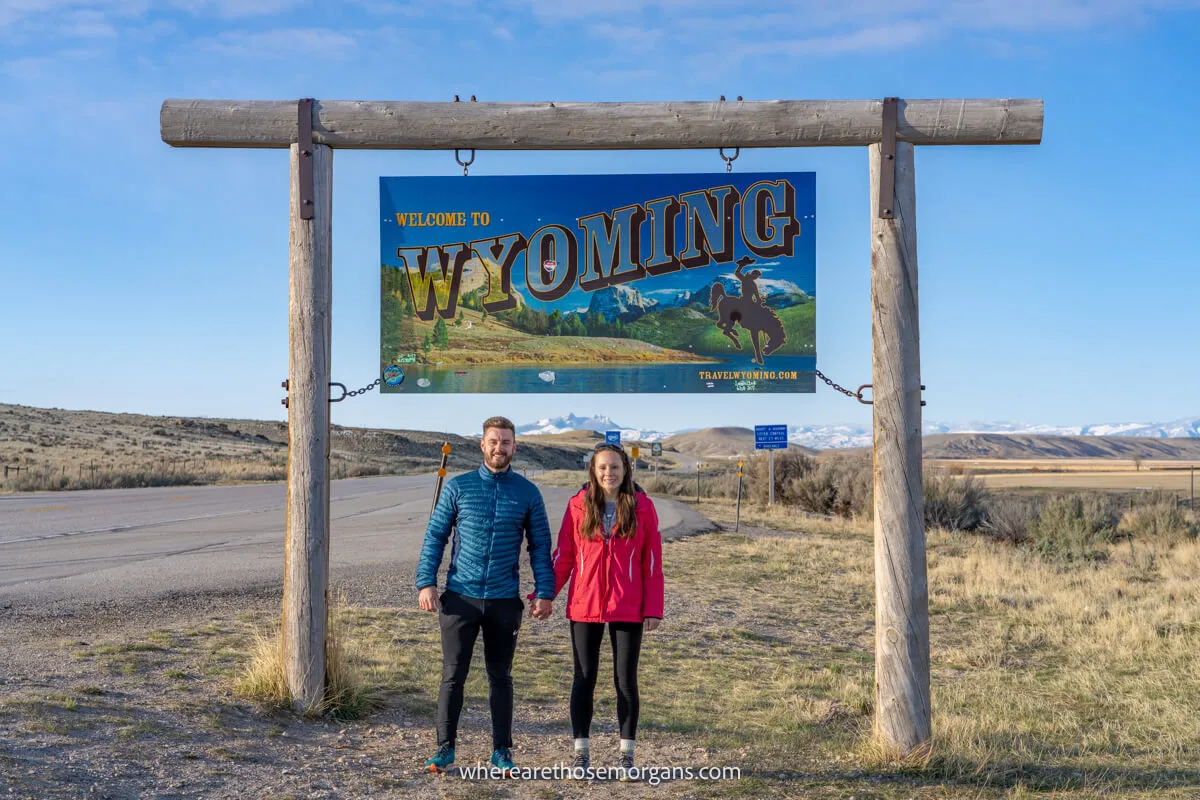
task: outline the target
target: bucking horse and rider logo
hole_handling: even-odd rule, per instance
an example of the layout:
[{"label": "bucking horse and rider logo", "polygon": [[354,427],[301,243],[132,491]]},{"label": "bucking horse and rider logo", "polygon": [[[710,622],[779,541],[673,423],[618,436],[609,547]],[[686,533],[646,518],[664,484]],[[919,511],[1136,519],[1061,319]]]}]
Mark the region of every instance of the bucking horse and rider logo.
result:
[{"label": "bucking horse and rider logo", "polygon": [[[754,349],[754,362],[762,366],[765,358],[784,344],[786,340],[786,334],[782,323],[774,311],[763,302],[756,280],[762,276],[757,268],[745,274],[744,268],[756,262],[752,257],[744,256],[736,262],[735,275],[741,283],[740,296],[736,297],[727,295],[721,282],[715,283],[711,291],[710,308],[718,313],[717,325],[738,350],[743,349],[735,326],[739,325],[748,333]],[[765,337],[765,342],[760,344],[760,333]]]}]

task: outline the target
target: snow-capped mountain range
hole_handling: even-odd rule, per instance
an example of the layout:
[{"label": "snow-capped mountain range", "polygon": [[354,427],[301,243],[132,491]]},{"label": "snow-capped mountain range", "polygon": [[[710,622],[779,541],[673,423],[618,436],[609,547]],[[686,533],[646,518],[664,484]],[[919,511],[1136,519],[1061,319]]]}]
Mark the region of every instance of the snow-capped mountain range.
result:
[{"label": "snow-capped mountain range", "polygon": [[[958,423],[926,422],[923,429],[926,435],[957,433],[987,433],[1076,436],[1119,436],[1157,438],[1200,438],[1200,416],[1163,423],[1118,423],[1076,426],[1033,425],[1008,422],[985,422],[973,421]],[[540,420],[534,423],[518,426],[519,435],[551,434],[582,430],[604,431],[622,430],[622,440],[649,442],[657,441],[686,430],[667,432],[623,427],[606,416],[579,417],[569,413],[567,416]],[[845,424],[789,426],[789,442],[814,449],[832,449],[871,446],[872,432],[869,426]]]},{"label": "snow-capped mountain range", "polygon": [[534,423],[516,426],[518,435],[525,436],[564,433],[574,431],[590,430],[602,433],[612,430],[622,430],[622,440],[632,441],[651,442],[660,440],[674,434],[623,427],[612,421],[609,417],[602,415],[587,417],[579,417],[571,413],[563,417],[539,420]]}]

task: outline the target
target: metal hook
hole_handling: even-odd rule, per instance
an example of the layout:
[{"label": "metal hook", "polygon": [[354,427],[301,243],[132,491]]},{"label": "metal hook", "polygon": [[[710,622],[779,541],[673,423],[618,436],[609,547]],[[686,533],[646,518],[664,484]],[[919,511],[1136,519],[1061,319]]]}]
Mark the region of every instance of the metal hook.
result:
[{"label": "metal hook", "polygon": [[726,156],[724,153],[724,147],[719,148],[719,155],[726,163],[726,172],[732,172],[732,162],[738,158],[740,154],[740,147],[736,147],[733,156]]},{"label": "metal hook", "polygon": [[470,159],[464,162],[459,156],[460,149],[455,149],[455,159],[458,164],[463,167],[463,175],[468,176],[468,167],[472,164],[475,159],[475,150],[470,148]]}]

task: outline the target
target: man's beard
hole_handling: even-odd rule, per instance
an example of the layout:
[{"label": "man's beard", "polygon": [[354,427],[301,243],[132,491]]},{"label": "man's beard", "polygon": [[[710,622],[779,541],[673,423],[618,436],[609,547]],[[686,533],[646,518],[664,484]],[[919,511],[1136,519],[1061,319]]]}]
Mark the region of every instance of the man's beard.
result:
[{"label": "man's beard", "polygon": [[499,471],[506,469],[510,464],[512,459],[512,455],[498,452],[498,453],[491,454],[486,457],[487,463],[490,468],[494,470]]}]

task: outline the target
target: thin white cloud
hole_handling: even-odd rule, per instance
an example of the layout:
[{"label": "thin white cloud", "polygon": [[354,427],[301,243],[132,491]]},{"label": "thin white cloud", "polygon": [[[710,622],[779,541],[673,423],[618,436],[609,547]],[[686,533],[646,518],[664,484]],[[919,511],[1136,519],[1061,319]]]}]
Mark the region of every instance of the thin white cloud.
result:
[{"label": "thin white cloud", "polygon": [[222,55],[243,58],[264,58],[295,57],[301,53],[305,57],[320,56],[332,58],[340,58],[348,55],[357,48],[357,42],[352,36],[328,29],[310,28],[282,28],[263,31],[226,31],[216,36],[196,40],[194,44],[197,48]]},{"label": "thin white cloud", "polygon": [[62,30],[76,24],[71,19],[76,16],[87,15],[92,26],[108,25],[113,26],[120,22],[155,14],[183,12],[198,16],[216,17],[229,19],[277,14],[311,2],[311,0],[0,0],[0,30],[21,23]]},{"label": "thin white cloud", "polygon": [[224,18],[236,18],[256,16],[269,16],[301,6],[309,4],[309,0],[171,0],[171,5],[179,9],[187,11],[198,16],[216,16]]},{"label": "thin white cloud", "polygon": [[743,40],[738,48],[743,56],[776,54],[795,55],[837,55],[854,52],[894,50],[913,46],[937,37],[942,30],[938,25],[927,22],[901,22],[894,24],[862,28],[848,33],[755,42]]},{"label": "thin white cloud", "polygon": [[607,69],[592,73],[577,73],[582,77],[589,77],[595,82],[605,84],[622,84],[626,85],[653,80],[660,77],[660,73],[653,69]]},{"label": "thin white cloud", "polygon": [[961,33],[1029,34],[1143,23],[1159,12],[1200,8],[1200,0],[963,0],[959,2],[928,0],[813,0],[800,5],[791,0],[758,0],[750,10],[741,0],[616,0],[600,4],[589,0],[506,0],[509,7],[530,12],[536,21],[548,26],[570,24],[603,17],[603,21],[585,28],[594,38],[625,42],[628,49],[637,52],[669,40],[673,49],[685,42],[708,51],[734,49],[742,56],[758,54],[805,56],[831,56],[857,52],[885,51],[908,47]]},{"label": "thin white cloud", "polygon": [[93,10],[80,10],[63,16],[62,20],[63,26],[61,30],[63,35],[76,38],[107,38],[116,36],[116,29],[106,18],[103,13]]},{"label": "thin white cloud", "polygon": [[346,0],[350,4],[360,7],[368,13],[378,15],[398,15],[412,17],[422,17],[427,15],[427,9],[421,4],[413,2],[392,2],[377,0]]},{"label": "thin white cloud", "polygon": [[662,30],[649,29],[635,25],[617,25],[606,22],[590,25],[589,32],[594,36],[609,40],[626,50],[636,52],[643,52],[650,49],[662,40],[664,34]]},{"label": "thin white cloud", "polygon": [[0,31],[7,31],[22,26],[32,27],[35,31],[46,30],[59,30],[71,26],[79,15],[87,16],[91,25],[112,24],[118,20],[135,18],[145,13],[149,7],[147,0],[3,0],[0,4]]}]

